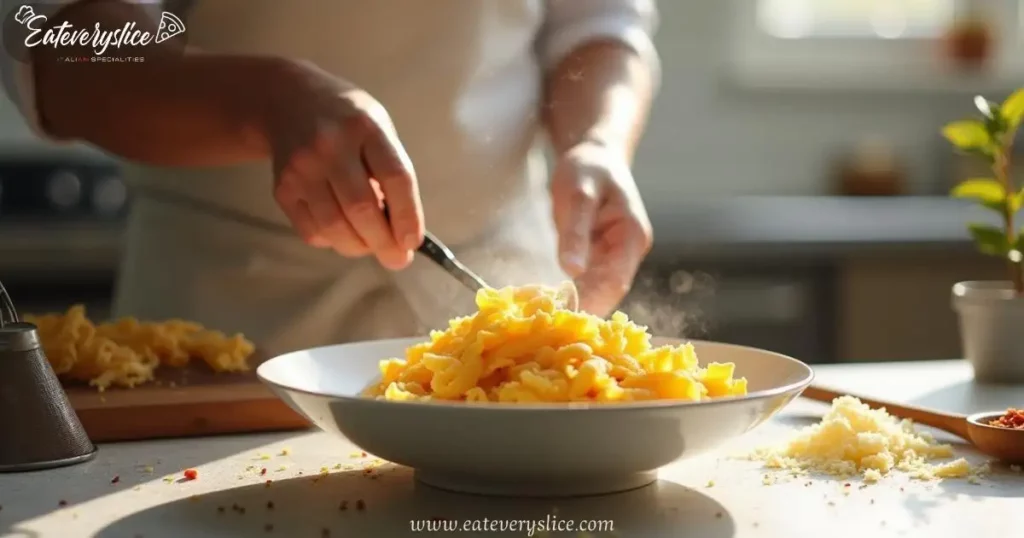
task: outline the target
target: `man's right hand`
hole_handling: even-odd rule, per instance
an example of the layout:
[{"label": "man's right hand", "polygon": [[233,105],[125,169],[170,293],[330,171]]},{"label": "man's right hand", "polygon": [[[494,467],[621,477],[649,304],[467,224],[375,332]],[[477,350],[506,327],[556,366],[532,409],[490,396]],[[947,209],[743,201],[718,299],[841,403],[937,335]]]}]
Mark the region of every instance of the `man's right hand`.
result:
[{"label": "man's right hand", "polygon": [[[330,248],[347,257],[375,256],[384,267],[395,270],[403,268],[409,264],[424,235],[423,214],[415,172],[408,156],[384,107],[366,92],[309,64],[286,61],[284,66],[273,70],[261,91],[270,98],[261,104],[262,128],[273,162],[275,176],[273,196],[299,234],[308,244],[321,248]],[[384,199],[388,205],[391,220],[386,219],[382,210]]]}]

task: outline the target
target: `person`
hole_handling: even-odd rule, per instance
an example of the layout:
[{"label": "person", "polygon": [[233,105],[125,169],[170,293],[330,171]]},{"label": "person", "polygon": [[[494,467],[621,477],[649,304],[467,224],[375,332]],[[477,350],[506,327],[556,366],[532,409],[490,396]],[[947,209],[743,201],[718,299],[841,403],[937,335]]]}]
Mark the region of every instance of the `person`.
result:
[{"label": "person", "polygon": [[[124,175],[134,193],[113,312],[148,319],[187,318],[221,330],[243,332],[271,353],[347,341],[414,335],[472,311],[472,295],[415,252],[427,227],[494,286],[577,281],[582,309],[607,316],[626,293],[652,241],[651,225],[630,169],[659,81],[659,59],[652,42],[658,16],[653,0],[350,0],[286,2],[275,0],[169,1],[158,8],[172,10],[184,23],[187,49],[177,39],[109,45],[99,57],[92,43],[49,42],[26,49],[30,61],[11,64],[18,87],[11,96],[34,129],[52,142],[85,142],[124,160]],[[59,30],[132,28],[157,33],[159,11],[139,0],[63,0],[61,8],[28,27]]]}]

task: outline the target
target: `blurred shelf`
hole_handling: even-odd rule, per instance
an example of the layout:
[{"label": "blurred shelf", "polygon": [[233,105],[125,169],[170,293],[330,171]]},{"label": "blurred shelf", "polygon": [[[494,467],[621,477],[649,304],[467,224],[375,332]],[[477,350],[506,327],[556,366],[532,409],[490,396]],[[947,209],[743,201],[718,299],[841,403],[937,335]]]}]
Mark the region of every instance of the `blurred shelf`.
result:
[{"label": "blurred shelf", "polygon": [[931,70],[916,71],[909,69],[902,70],[884,69],[871,70],[844,68],[840,66],[824,68],[795,67],[788,69],[771,64],[763,66],[735,66],[726,77],[729,83],[744,90],[762,92],[890,93],[964,95],[986,94],[996,97],[1010,93],[1024,84],[1024,73],[988,73],[946,72]]}]

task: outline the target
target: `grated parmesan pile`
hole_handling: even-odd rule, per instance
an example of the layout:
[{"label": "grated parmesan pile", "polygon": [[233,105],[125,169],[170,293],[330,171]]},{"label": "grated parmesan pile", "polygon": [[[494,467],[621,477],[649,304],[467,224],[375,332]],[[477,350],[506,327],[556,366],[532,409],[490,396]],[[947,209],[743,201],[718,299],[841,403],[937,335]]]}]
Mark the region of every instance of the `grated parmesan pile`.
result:
[{"label": "grated parmesan pile", "polygon": [[783,446],[757,450],[752,458],[765,462],[765,467],[796,472],[816,472],[844,478],[861,475],[866,482],[876,482],[893,470],[901,471],[916,479],[969,478],[973,483],[983,471],[985,467],[973,467],[963,458],[941,463],[930,463],[935,460],[953,458],[954,452],[950,445],[937,443],[929,433],[916,431],[911,421],[898,419],[890,415],[883,409],[873,409],[854,397],[844,396],[833,400],[831,408],[819,423],[802,429]]}]

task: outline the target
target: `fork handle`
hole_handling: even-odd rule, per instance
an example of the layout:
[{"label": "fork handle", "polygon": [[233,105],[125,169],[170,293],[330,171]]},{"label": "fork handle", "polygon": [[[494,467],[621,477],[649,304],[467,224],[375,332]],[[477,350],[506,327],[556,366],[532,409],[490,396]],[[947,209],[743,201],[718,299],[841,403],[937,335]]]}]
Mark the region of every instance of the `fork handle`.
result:
[{"label": "fork handle", "polygon": [[[468,289],[475,291],[489,287],[480,277],[471,271],[460,262],[449,248],[428,231],[424,235],[424,240],[416,250],[424,255],[439,266]],[[386,220],[390,221],[390,217],[388,207],[385,202],[382,209]]]}]

